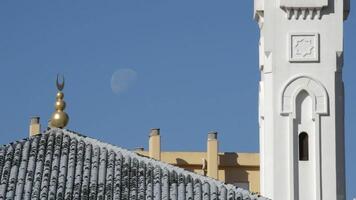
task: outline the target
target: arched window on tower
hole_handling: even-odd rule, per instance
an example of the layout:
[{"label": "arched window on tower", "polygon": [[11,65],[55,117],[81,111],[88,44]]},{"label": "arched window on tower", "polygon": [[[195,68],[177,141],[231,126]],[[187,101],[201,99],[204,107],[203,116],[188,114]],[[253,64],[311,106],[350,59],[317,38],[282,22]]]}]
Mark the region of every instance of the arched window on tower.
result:
[{"label": "arched window on tower", "polygon": [[299,160],[302,161],[308,161],[309,159],[309,153],[308,134],[305,132],[303,132],[299,134]]}]

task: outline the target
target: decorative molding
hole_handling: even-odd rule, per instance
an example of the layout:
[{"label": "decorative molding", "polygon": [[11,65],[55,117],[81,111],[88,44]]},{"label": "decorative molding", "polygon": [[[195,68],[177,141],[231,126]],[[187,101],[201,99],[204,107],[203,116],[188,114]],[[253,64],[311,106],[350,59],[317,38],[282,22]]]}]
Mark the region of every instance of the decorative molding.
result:
[{"label": "decorative molding", "polygon": [[254,0],[254,18],[257,22],[259,26],[260,30],[263,26],[264,22],[264,0]]},{"label": "decorative molding", "polygon": [[297,20],[302,19],[304,20],[309,19],[311,20],[318,19],[320,20],[322,17],[322,11],[321,13],[322,8],[320,7],[315,7],[317,8],[312,7],[308,8],[296,7],[283,7],[287,15],[287,17],[289,20],[293,19]]},{"label": "decorative molding", "polygon": [[288,41],[289,47],[289,61],[292,62],[318,62],[319,60],[319,34],[317,33],[290,33],[289,36],[289,43]]},{"label": "decorative molding", "polygon": [[337,71],[342,71],[342,70],[344,63],[344,56],[343,51],[337,51],[336,54],[336,67]]},{"label": "decorative molding", "polygon": [[288,19],[297,19],[295,20],[302,19],[310,19],[312,20],[317,19],[321,19],[322,15],[322,9],[328,6],[328,0],[280,0],[280,7],[286,12]]},{"label": "decorative molding", "polygon": [[329,101],[327,92],[324,86],[318,81],[310,77],[306,76],[299,76],[288,81],[287,85],[283,89],[281,95],[281,114],[284,115],[295,114],[295,99],[298,94],[303,90],[307,91],[310,96],[311,96],[313,100],[314,114],[328,114]]},{"label": "decorative molding", "polygon": [[269,51],[265,51],[265,56],[264,65],[263,72],[266,73],[271,73],[273,69],[273,52]]}]

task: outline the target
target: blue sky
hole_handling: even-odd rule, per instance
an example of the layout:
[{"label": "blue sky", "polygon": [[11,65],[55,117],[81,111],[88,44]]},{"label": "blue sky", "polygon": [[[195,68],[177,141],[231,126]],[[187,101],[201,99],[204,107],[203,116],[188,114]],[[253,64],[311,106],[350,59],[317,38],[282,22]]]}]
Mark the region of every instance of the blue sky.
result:
[{"label": "blue sky", "polygon": [[[0,2],[0,70],[1,106],[0,125],[1,143],[7,143],[28,136],[29,116],[39,115],[44,126],[52,113],[56,90],[55,79],[57,73],[62,73],[66,76],[65,98],[70,119],[69,129],[130,149],[141,146],[147,148],[149,128],[161,128],[163,150],[186,151],[205,151],[207,134],[211,129],[219,132],[220,147],[221,151],[258,152],[258,135],[257,100],[259,75],[258,64],[258,26],[252,19],[253,11],[253,1],[243,1],[231,0],[219,1],[205,0],[155,1],[133,0],[111,1],[24,1],[20,3],[6,0]],[[346,155],[348,200],[356,196],[356,159],[356,135],[356,104],[355,53],[356,15],[352,11],[345,25],[345,56],[344,77],[346,92]],[[356,10],[356,6],[352,5],[351,11]]]}]

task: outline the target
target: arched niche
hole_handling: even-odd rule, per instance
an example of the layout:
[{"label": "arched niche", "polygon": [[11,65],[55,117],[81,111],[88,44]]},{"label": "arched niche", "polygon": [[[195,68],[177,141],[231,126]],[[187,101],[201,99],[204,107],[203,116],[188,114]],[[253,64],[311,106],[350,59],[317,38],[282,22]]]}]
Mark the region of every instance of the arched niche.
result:
[{"label": "arched niche", "polygon": [[328,114],[328,95],[326,90],[324,86],[318,81],[310,77],[306,76],[300,76],[290,80],[282,90],[281,101],[281,115],[288,115],[292,114],[295,116],[296,111],[295,104],[296,97],[300,92],[304,90],[312,97],[313,103],[313,115],[317,114],[324,115]]},{"label": "arched niche", "polygon": [[[290,185],[290,190],[293,198],[304,197],[300,199],[306,199],[304,195],[314,196],[320,200],[321,180],[320,176],[321,172],[321,154],[320,150],[321,142],[321,130],[320,126],[321,120],[321,115],[328,115],[329,101],[327,92],[324,86],[319,81],[307,76],[298,76],[288,81],[283,88],[281,92],[280,103],[281,115],[288,119],[287,139],[288,141],[288,160],[290,168],[288,174]],[[304,176],[307,172],[308,176]]]}]

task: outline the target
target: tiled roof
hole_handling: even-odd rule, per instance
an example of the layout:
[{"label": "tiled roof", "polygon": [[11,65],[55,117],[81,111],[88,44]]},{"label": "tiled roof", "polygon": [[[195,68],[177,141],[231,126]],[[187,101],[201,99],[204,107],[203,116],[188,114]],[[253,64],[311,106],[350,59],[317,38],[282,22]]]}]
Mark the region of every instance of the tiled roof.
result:
[{"label": "tiled roof", "polygon": [[151,200],[183,200],[188,199],[193,200],[209,200],[218,199],[225,200],[265,199],[251,194],[247,191],[198,174],[186,171],[180,168],[137,155],[137,154],[109,144],[62,129],[51,129],[40,135],[32,137],[6,145],[0,148],[0,199],[22,199],[26,200],[33,199],[106,199],[139,200],[144,199]]}]

